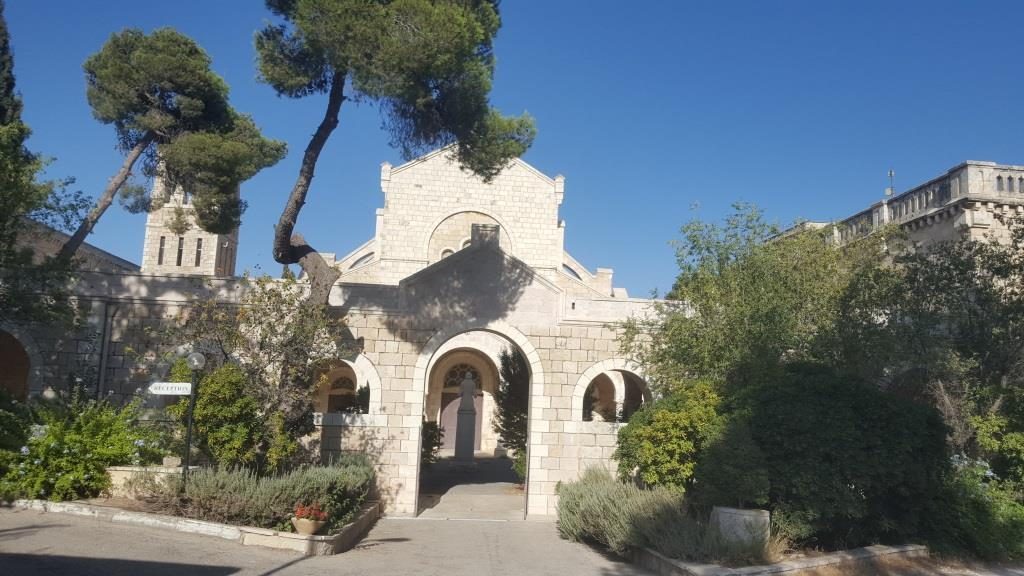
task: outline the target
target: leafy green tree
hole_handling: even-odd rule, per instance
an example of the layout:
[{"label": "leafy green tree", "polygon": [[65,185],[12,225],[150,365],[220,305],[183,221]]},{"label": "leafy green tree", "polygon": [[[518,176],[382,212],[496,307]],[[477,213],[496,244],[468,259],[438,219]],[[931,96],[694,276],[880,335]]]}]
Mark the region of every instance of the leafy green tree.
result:
[{"label": "leafy green tree", "polygon": [[136,29],[128,29],[112,35],[99,52],[87,59],[83,66],[86,73],[88,100],[97,121],[114,126],[119,148],[125,155],[124,160],[88,214],[61,249],[59,256],[66,261],[71,259],[119,192],[125,195],[128,209],[144,210],[161,205],[166,198],[151,198],[141,187],[128,184],[133,169],[141,159],[143,175],[165,177],[168,193],[180,185],[186,188],[194,198],[191,208],[199,227],[212,232],[225,233],[238,227],[245,206],[238,194],[239,185],[262,169],[279,161],[285,153],[285,144],[263,138],[252,119],[233,110],[228,102],[228,86],[211,68],[209,56],[190,38],[170,28],[160,28],[148,35]]},{"label": "leafy green tree", "polygon": [[[244,394],[255,403],[264,431],[260,434],[271,442],[260,442],[256,460],[284,462],[284,453],[294,454],[294,447],[285,441],[311,432],[313,428],[313,388],[316,384],[315,371],[322,362],[346,356],[346,349],[340,344],[342,324],[322,307],[304,306],[305,288],[295,279],[274,280],[266,276],[255,279],[246,279],[245,292],[238,304],[225,304],[210,300],[196,301],[187,314],[183,314],[175,325],[158,336],[171,347],[183,342],[192,343],[208,357],[208,371],[227,365],[236,366],[220,380],[220,388],[233,390],[237,369],[244,378]],[[210,399],[222,403],[221,410],[234,414],[232,393],[224,393]],[[272,459],[269,455],[272,450],[279,455]],[[301,382],[302,386],[283,384]],[[303,362],[294,361],[301,356]]]},{"label": "leafy green tree", "polygon": [[517,349],[506,349],[502,351],[500,358],[500,381],[494,396],[496,407],[492,428],[500,437],[504,445],[513,451],[513,467],[520,479],[525,479],[528,435],[528,420],[530,377],[529,365],[521,352]]},{"label": "leafy green tree", "polygon": [[13,70],[14,65],[6,22],[3,16],[3,3],[0,1],[0,321],[21,322],[67,319],[71,312],[68,302],[67,282],[70,276],[68,268],[51,259],[33,257],[30,235],[34,232],[33,220],[40,221],[65,229],[75,223],[82,208],[81,196],[67,192],[63,182],[41,182],[36,180],[46,163],[44,159],[28,150],[25,144],[32,131],[21,119],[22,103],[16,92]]},{"label": "leafy green tree", "polygon": [[680,272],[666,302],[652,321],[629,323],[623,345],[645,364],[654,386],[665,392],[694,378],[740,386],[768,366],[799,360],[836,361],[835,336],[843,299],[852,281],[884,265],[880,246],[885,237],[872,237],[852,246],[841,247],[829,242],[823,231],[809,229],[781,236],[777,227],[765,222],[759,209],[739,203],[723,225],[695,220],[682,227],[682,238],[676,244]]},{"label": "leafy green tree", "polygon": [[295,98],[324,93],[328,94],[324,116],[306,148],[296,180],[275,230],[272,255],[281,264],[299,263],[310,281],[309,303],[324,306],[338,274],[295,230],[297,219],[308,194],[319,155],[338,122],[344,100],[378,103],[394,145],[408,158],[422,149],[455,143],[455,155],[462,165],[486,179],[494,177],[510,160],[524,153],[536,133],[530,117],[506,118],[487,104],[494,67],[492,47],[500,22],[496,0],[267,0],[266,5],[283,22],[269,25],[255,35],[261,79],[273,87],[279,95]]},{"label": "leafy green tree", "polygon": [[895,393],[935,405],[941,411],[950,430],[950,444],[956,453],[989,459],[1000,476],[1024,482],[1024,391],[1024,257],[1024,221],[1005,219],[1010,234],[1003,239],[962,240],[938,244],[927,249],[895,254],[893,267],[878,271],[872,279],[858,285],[844,311],[840,340],[846,343],[843,354],[856,356],[850,362],[875,368],[867,375]]}]

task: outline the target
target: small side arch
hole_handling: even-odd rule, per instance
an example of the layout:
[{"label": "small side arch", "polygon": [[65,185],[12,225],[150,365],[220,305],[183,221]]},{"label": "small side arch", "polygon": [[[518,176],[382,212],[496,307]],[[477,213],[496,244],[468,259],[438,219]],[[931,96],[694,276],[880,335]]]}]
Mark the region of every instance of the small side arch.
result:
[{"label": "small side arch", "polygon": [[[646,380],[643,368],[636,361],[620,358],[612,358],[595,363],[585,370],[578,380],[574,388],[571,403],[571,408],[573,419],[582,418],[584,403],[584,397],[591,382],[600,375],[606,372],[615,371],[627,372],[634,375],[646,384]],[[616,401],[620,405],[625,395],[625,386],[623,382],[612,379],[615,385]],[[648,387],[644,386],[642,392],[645,401],[649,402],[653,400]]]},{"label": "small side arch", "polygon": [[356,387],[366,386],[369,390],[368,415],[376,415],[383,414],[381,397],[382,393],[382,385],[380,376],[375,366],[370,359],[363,354],[359,354],[351,359],[337,358],[327,361],[328,365],[346,364],[351,369],[356,377]]}]

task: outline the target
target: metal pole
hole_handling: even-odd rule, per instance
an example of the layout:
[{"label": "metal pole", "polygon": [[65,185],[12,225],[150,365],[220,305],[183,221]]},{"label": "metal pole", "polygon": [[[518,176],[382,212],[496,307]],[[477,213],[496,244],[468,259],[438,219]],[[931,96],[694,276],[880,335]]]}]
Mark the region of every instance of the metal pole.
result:
[{"label": "metal pole", "polygon": [[193,425],[193,415],[196,399],[199,380],[198,375],[198,370],[193,369],[191,372],[191,387],[187,417],[187,424],[185,441],[184,464],[182,475],[181,491],[184,492],[188,474],[190,468],[191,452],[191,441]]}]

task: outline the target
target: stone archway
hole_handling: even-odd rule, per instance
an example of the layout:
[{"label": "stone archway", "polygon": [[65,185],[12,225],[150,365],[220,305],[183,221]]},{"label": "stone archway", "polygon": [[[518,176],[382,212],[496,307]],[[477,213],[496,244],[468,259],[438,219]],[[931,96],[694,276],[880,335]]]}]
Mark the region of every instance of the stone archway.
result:
[{"label": "stone archway", "polygon": [[[459,347],[454,345],[477,333],[485,333],[501,339],[510,348],[517,348],[524,358],[530,372],[529,393],[531,399],[542,393],[545,380],[538,352],[523,333],[510,325],[500,321],[484,324],[467,324],[442,330],[429,339],[421,350],[413,374],[412,388],[420,397],[419,409],[424,412],[429,401],[430,383],[433,370],[438,363],[446,354]],[[416,473],[411,484],[417,488],[414,504],[413,513],[417,513],[421,508],[419,489],[424,470],[421,459],[416,455]],[[530,459],[528,446],[527,451],[527,471],[519,519],[524,518],[529,508],[529,467]],[[535,407],[531,401],[528,408],[528,433],[532,433],[533,414]]]},{"label": "stone archway", "polygon": [[22,401],[26,400],[29,394],[29,381],[31,370],[31,363],[28,353],[18,340],[10,333],[0,330],[0,376],[0,389],[17,400]]}]

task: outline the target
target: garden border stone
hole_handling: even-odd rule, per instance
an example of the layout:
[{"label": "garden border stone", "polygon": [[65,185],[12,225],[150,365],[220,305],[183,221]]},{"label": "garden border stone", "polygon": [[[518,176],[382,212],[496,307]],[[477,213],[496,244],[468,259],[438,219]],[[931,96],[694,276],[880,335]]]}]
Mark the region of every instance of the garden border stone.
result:
[{"label": "garden border stone", "polygon": [[649,549],[634,550],[629,557],[632,562],[654,572],[660,576],[754,576],[778,574],[795,574],[805,570],[839,564],[863,562],[890,556],[911,557],[927,557],[929,552],[926,546],[912,544],[892,546],[877,545],[785,561],[770,565],[729,568],[713,564],[701,564],[675,560]]},{"label": "garden border stone", "polygon": [[344,526],[338,534],[325,536],[313,535],[309,536],[254,527],[237,526],[157,514],[128,511],[78,502],[54,502],[39,500],[17,500],[11,505],[16,508],[91,517],[101,521],[135,525],[220,538],[249,546],[258,546],[295,551],[307,556],[330,555],[347,551],[356,545],[365,535],[380,516],[380,503],[375,501],[364,504],[356,518]]}]

